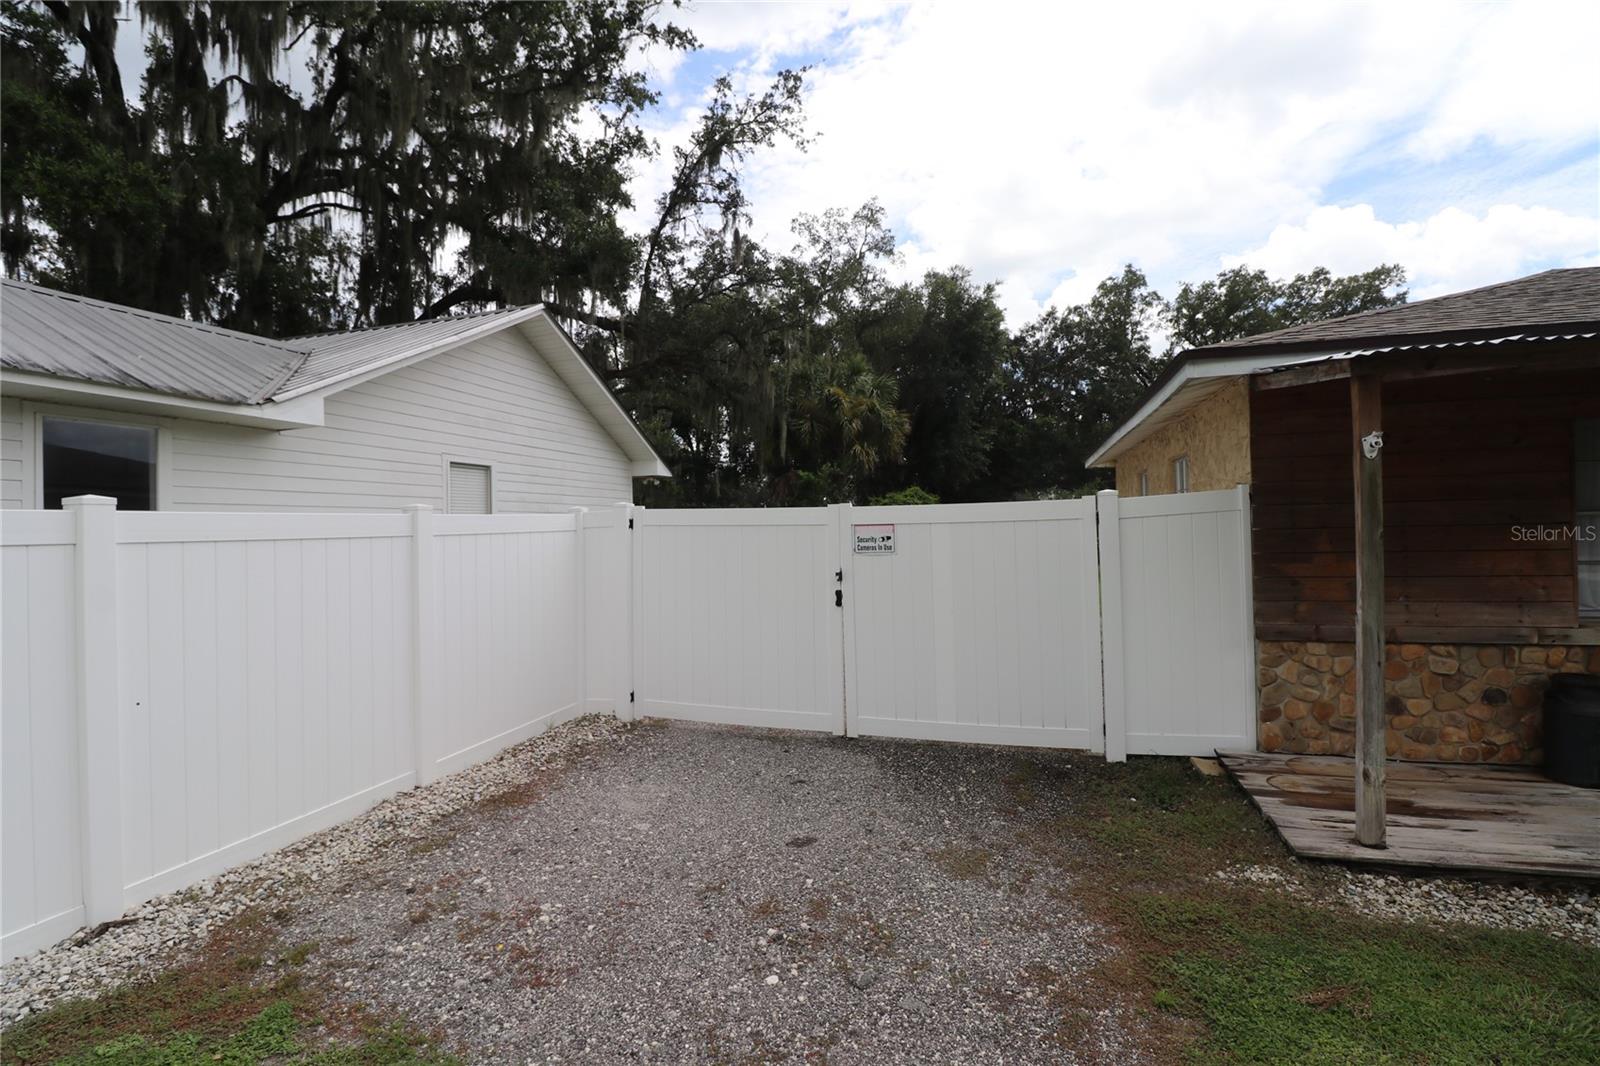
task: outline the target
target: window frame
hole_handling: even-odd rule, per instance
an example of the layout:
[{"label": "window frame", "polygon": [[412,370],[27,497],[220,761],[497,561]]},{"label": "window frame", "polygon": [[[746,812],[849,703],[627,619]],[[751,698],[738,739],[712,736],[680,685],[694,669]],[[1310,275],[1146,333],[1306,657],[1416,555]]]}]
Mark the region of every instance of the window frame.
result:
[{"label": "window frame", "polygon": [[1138,495],[1142,498],[1150,495],[1150,489],[1149,472],[1147,468],[1139,472],[1138,477]]},{"label": "window frame", "polygon": [[459,514],[450,510],[450,473],[452,465],[459,465],[483,468],[487,470],[489,479],[488,493],[489,507],[487,514],[501,514],[498,497],[498,471],[496,463],[486,459],[446,453],[442,456],[441,473],[442,477],[441,488],[441,514]]},{"label": "window frame", "polygon": [[1190,492],[1192,470],[1189,456],[1185,453],[1173,458],[1172,463],[1174,493],[1186,494]]},{"label": "window frame", "polygon": [[1582,538],[1591,533],[1600,534],[1600,499],[1586,501],[1579,497],[1582,483],[1579,477],[1579,462],[1595,462],[1580,456],[1580,427],[1586,423],[1591,424],[1598,440],[1600,440],[1600,418],[1577,418],[1573,422],[1572,477],[1574,516],[1573,562],[1576,588],[1574,607],[1581,626],[1600,622],[1600,603],[1585,607],[1582,599],[1583,587],[1582,577],[1586,566],[1600,566],[1600,551],[1596,551],[1596,558],[1585,560],[1584,555],[1585,545],[1593,543]]},{"label": "window frame", "polygon": [[171,473],[172,437],[172,420],[131,412],[26,401],[20,405],[25,427],[24,445],[29,454],[24,456],[24,469],[31,484],[27,488],[27,497],[33,510],[44,510],[43,427],[46,418],[68,421],[90,422],[126,427],[151,428],[155,430],[155,447],[153,511],[171,511],[172,480]]}]

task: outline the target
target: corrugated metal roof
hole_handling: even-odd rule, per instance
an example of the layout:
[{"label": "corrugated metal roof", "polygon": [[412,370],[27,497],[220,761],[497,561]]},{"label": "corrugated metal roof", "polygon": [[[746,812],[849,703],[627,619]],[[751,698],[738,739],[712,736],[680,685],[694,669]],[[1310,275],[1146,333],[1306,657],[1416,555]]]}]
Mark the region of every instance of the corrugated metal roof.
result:
[{"label": "corrugated metal roof", "polygon": [[409,323],[293,338],[283,342],[308,350],[310,355],[275,392],[277,398],[287,398],[320,388],[440,346],[449,345],[480,331],[489,332],[505,324],[502,320],[514,317],[526,318],[538,311],[537,304]]},{"label": "corrugated metal roof", "polygon": [[0,290],[0,366],[15,370],[217,402],[255,405],[271,397],[310,356],[310,348],[72,295],[26,283],[6,280]]},{"label": "corrugated metal roof", "polygon": [[641,475],[671,476],[610,390],[539,304],[446,318],[276,341],[63,293],[20,282],[5,281],[0,309],[0,366],[10,370],[256,408],[259,413],[274,403],[353,384],[369,375],[516,326],[605,429],[613,435]]}]

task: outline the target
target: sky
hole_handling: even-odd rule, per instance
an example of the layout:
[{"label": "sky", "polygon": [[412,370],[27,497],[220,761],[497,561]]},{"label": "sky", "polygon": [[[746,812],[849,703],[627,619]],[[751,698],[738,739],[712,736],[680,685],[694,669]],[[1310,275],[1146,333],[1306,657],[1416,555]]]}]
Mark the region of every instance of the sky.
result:
[{"label": "sky", "polygon": [[669,15],[703,42],[696,53],[646,52],[637,57],[662,99],[645,124],[662,150],[634,176],[637,227],[666,181],[673,146],[687,137],[719,74],[756,91],[780,69],[806,66],[808,150],[782,145],[753,158],[745,173],[756,239],[787,250],[794,216],[880,200],[901,248],[897,279],[964,264],[980,282],[995,282],[1010,325],[1019,327],[1047,306],[1084,301],[1100,280],[1133,262],[1164,295],[1242,263],[1282,277],[1323,265],[1341,274],[1395,261],[1407,268],[1413,300],[1555,267],[1600,264],[1600,3],[1362,3],[717,3],[695,0]]},{"label": "sky", "polygon": [[[962,264],[981,282],[994,282],[1010,325],[1017,328],[1049,306],[1083,302],[1101,280],[1132,262],[1165,294],[1243,263],[1282,277],[1321,266],[1345,274],[1396,261],[1407,269],[1413,300],[1556,268],[1600,263],[1600,3],[1236,2],[1190,3],[850,2],[687,2],[664,16],[694,32],[703,46],[693,54],[652,48],[634,56],[662,100],[643,120],[660,151],[636,169],[629,227],[642,233],[670,173],[673,146],[687,139],[717,77],[727,73],[741,90],[760,91],[780,69],[806,67],[807,150],[785,144],[758,154],[745,171],[756,240],[788,250],[794,216],[880,201],[898,240],[897,281]],[[136,92],[143,44],[138,31],[119,34],[118,51],[129,90]],[[290,84],[304,89],[309,75],[290,70]]]}]

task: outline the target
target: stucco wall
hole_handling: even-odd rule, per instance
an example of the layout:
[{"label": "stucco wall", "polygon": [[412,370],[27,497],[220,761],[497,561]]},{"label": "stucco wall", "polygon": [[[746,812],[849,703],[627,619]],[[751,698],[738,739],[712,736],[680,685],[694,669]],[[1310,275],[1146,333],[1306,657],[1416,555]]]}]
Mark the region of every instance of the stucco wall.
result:
[{"label": "stucco wall", "polygon": [[1195,406],[1179,420],[1164,427],[1116,459],[1116,488],[1124,496],[1139,496],[1139,473],[1148,471],[1150,495],[1173,493],[1173,460],[1184,454],[1190,458],[1190,491],[1206,491],[1229,488],[1251,481],[1248,380],[1241,379],[1227,383],[1220,391]]}]

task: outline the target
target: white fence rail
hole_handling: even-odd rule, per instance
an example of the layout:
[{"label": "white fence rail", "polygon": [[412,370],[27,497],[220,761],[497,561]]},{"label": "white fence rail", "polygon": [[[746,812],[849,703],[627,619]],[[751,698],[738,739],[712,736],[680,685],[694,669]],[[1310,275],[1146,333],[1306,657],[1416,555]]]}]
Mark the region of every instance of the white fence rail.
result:
[{"label": "white fence rail", "polygon": [[1072,747],[1107,753],[1199,754],[1253,743],[1254,674],[1249,582],[1248,495],[1245,490],[1177,496],[926,507],[655,511],[624,505],[565,514],[456,516],[417,506],[400,515],[120,513],[98,498],[80,498],[67,511],[0,514],[0,835],[0,952],[8,959],[349,817],[398,790],[438,778],[585,711],[912,738]]}]

